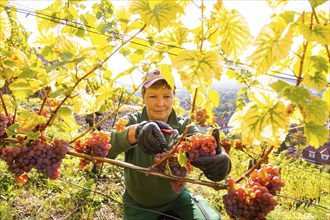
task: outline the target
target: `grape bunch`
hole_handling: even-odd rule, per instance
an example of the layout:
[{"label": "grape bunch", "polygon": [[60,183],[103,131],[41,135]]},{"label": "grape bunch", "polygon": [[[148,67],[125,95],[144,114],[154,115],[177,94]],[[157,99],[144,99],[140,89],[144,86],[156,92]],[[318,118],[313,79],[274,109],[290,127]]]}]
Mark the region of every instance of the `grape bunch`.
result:
[{"label": "grape bunch", "polygon": [[207,110],[203,108],[198,110],[197,111],[196,113],[192,115],[192,121],[196,124],[202,126],[200,127],[205,127],[206,125],[206,121],[211,117],[207,114]]},{"label": "grape bunch", "polygon": [[[90,137],[88,137],[83,141],[79,140],[74,143],[74,148],[78,153],[82,153],[94,156],[105,158],[108,153],[109,149],[111,148],[110,141],[110,136],[107,134],[101,131],[94,131],[96,132],[92,133]],[[82,169],[91,163],[91,161],[87,159],[81,158],[80,161],[79,165]],[[97,166],[101,166],[103,162],[96,162],[95,165]]]},{"label": "grape bunch", "polygon": [[[184,167],[181,166],[178,161],[178,157],[177,154],[173,154],[165,161],[160,164],[156,167],[154,169],[155,171],[172,176],[172,175],[180,177],[187,177],[189,173],[190,171],[191,173],[191,166],[189,162],[187,163],[188,165],[188,170]],[[181,192],[185,184],[185,181],[179,180],[171,180],[171,182],[172,190],[178,194]],[[163,153],[159,153],[155,155],[154,159],[154,163],[158,162],[168,154],[164,151]]]},{"label": "grape bunch", "polygon": [[1,158],[6,161],[8,166],[8,170],[15,174],[15,178],[22,184],[23,184],[27,181],[28,177],[27,173],[31,171],[32,168],[36,168],[37,172],[41,173],[45,175],[51,179],[57,179],[60,173],[59,169],[61,165],[62,160],[65,156],[67,152],[69,144],[67,141],[61,140],[55,140],[51,143],[47,143],[45,137],[41,137],[37,139],[28,143],[24,146],[18,147],[14,147],[10,146],[2,149],[2,154]]},{"label": "grape bunch", "polygon": [[0,113],[0,138],[6,137],[6,135],[8,124],[12,122],[12,118],[9,116],[3,115],[5,114]]},{"label": "grape bunch", "polygon": [[217,146],[215,138],[211,135],[207,134],[201,134],[199,133],[189,137],[189,141],[182,141],[179,145],[177,149],[188,153],[189,155],[189,161],[193,161],[199,158],[199,157],[210,156],[215,156],[216,154],[216,150]]},{"label": "grape bunch", "polygon": [[285,184],[281,179],[279,175],[279,168],[270,164],[263,164],[259,170],[255,169],[250,175],[250,180],[254,182],[258,182],[261,185],[267,187],[268,191],[272,194],[274,195],[281,190],[281,189]]},{"label": "grape bunch", "polygon": [[118,118],[120,119],[115,123],[115,131],[118,132],[124,131],[125,127],[125,126],[128,122],[128,120],[122,118]]},{"label": "grape bunch", "polygon": [[228,193],[223,196],[223,200],[227,214],[234,219],[238,218],[245,219],[266,219],[267,214],[274,209],[278,202],[274,198],[274,196],[279,189],[285,184],[281,180],[278,174],[278,167],[270,165],[263,164],[259,170],[254,170],[250,175],[247,183],[243,184],[237,184],[234,179],[228,179]]}]

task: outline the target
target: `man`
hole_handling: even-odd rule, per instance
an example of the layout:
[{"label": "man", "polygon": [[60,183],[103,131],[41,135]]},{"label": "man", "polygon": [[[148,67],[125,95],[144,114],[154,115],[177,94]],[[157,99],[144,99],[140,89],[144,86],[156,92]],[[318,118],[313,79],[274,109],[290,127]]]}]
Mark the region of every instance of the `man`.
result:
[{"label": "man", "polygon": [[[169,135],[162,133],[161,129],[177,129],[180,134],[184,131],[190,119],[177,116],[173,108],[175,92],[161,75],[158,69],[148,72],[147,79],[142,88],[142,97],[144,105],[142,112],[129,114],[123,118],[129,121],[124,131],[120,132],[112,132],[111,137],[111,143],[112,147],[109,151],[108,157],[114,158],[119,154],[125,152],[125,161],[132,164],[143,167],[149,167],[154,164],[154,156],[155,154],[169,150],[167,142]],[[124,219],[133,220],[180,219],[220,219],[219,214],[204,201],[206,205],[200,207],[198,206],[204,202],[198,201],[191,195],[189,191],[185,188],[178,194],[173,191],[171,187],[170,180],[151,175],[147,175],[130,169],[124,168],[126,189],[123,196],[124,208]],[[229,171],[230,167],[230,161],[229,157],[226,153],[222,153],[215,156],[194,161],[193,165],[201,169],[207,177],[214,181],[219,181],[225,178]],[[187,136],[193,135],[200,132],[196,125],[191,125],[189,129]],[[172,216],[172,218],[165,217]]]}]

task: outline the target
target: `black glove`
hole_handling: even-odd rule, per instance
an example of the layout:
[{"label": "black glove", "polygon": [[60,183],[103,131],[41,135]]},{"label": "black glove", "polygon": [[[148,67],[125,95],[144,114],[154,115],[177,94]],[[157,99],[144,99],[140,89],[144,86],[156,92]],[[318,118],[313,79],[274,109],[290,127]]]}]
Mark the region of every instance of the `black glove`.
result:
[{"label": "black glove", "polygon": [[137,143],[140,148],[147,154],[155,154],[163,152],[165,152],[165,149],[168,145],[166,140],[161,130],[159,129],[172,129],[169,125],[163,122],[159,121],[142,121],[138,126],[135,132],[135,138],[137,139]]},{"label": "black glove", "polygon": [[202,170],[207,178],[213,181],[220,181],[224,179],[230,171],[231,167],[231,162],[229,156],[225,152],[221,152],[215,156],[209,156],[201,157],[191,162],[192,165]]}]

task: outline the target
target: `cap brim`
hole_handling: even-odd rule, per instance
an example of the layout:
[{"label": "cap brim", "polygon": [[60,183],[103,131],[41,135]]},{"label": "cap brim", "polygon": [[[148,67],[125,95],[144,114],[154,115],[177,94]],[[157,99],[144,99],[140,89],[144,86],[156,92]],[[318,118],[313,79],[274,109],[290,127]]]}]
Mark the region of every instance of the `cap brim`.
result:
[{"label": "cap brim", "polygon": [[160,80],[164,80],[164,78],[162,77],[159,77],[152,79],[146,82],[144,85],[145,88],[148,88],[153,85],[156,81]]}]

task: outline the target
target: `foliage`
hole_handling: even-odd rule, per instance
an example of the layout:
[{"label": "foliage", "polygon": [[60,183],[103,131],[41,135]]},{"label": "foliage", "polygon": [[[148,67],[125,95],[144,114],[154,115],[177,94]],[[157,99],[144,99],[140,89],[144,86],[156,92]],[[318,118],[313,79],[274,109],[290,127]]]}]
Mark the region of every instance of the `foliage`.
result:
[{"label": "foliage", "polygon": [[[202,0],[198,5],[200,22],[198,27],[191,29],[183,25],[186,7],[193,2],[184,3],[177,1],[150,1],[144,0],[132,1],[127,8],[121,6],[116,8],[110,0],[92,1],[61,1],[55,0],[47,8],[36,11],[38,32],[29,34],[17,19],[17,7],[10,5],[11,1],[1,1],[0,14],[1,27],[0,40],[0,86],[7,92],[0,92],[1,112],[13,119],[8,126],[8,132],[1,143],[0,150],[9,145],[20,147],[22,143],[13,144],[11,140],[22,137],[26,143],[45,135],[49,141],[62,139],[72,143],[87,134],[90,130],[82,130],[73,117],[74,114],[82,116],[96,112],[109,112],[109,117],[118,113],[125,104],[138,103],[136,93],[141,85],[138,81],[133,80],[131,90],[120,89],[116,82],[120,78],[129,76],[133,79],[144,79],[147,71],[154,67],[159,67],[164,77],[174,86],[174,78],[172,72],[178,72],[183,85],[191,95],[192,105],[188,114],[193,115],[198,107],[203,107],[213,117],[213,110],[218,107],[221,98],[211,85],[225,74],[243,85],[237,95],[236,110],[230,121],[233,135],[239,135],[254,155],[260,155],[259,147],[265,143],[278,148],[288,135],[292,123],[303,127],[308,144],[318,147],[327,141],[329,132],[324,125],[329,116],[329,91],[327,77],[330,68],[329,35],[329,12],[323,10],[322,5],[325,1],[309,0],[310,8],[303,13],[285,9],[286,1],[266,1],[274,10],[271,22],[263,27],[255,40],[251,35],[245,19],[237,10],[227,10],[222,0],[207,8]],[[108,63],[117,53],[122,55],[132,64],[120,73],[113,73]],[[20,103],[36,96],[38,105],[30,109]],[[252,41],[255,49],[246,59],[240,56],[247,49]],[[289,74],[294,84],[277,79],[284,73]],[[314,91],[321,92],[321,97],[314,96]],[[323,190],[317,189],[312,192],[313,196]],[[196,49],[185,49],[187,45],[193,45]],[[233,158],[234,169],[239,161]],[[293,189],[287,187],[289,194],[293,194]],[[298,183],[288,181],[291,187]],[[96,207],[87,207],[88,211]]]}]

